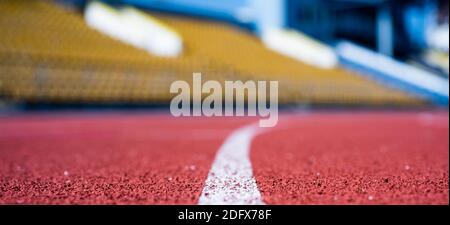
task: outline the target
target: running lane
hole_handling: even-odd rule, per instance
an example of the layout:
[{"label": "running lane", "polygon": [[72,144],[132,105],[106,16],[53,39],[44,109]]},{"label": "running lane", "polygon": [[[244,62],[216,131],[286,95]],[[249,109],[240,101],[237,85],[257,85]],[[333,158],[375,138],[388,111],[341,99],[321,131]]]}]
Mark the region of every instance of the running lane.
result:
[{"label": "running lane", "polygon": [[236,129],[252,122],[252,119],[238,118],[175,118],[169,115],[119,114],[93,114],[52,115],[43,114],[7,117],[0,118],[0,204],[197,204],[203,186],[216,153],[226,137]]},{"label": "running lane", "polygon": [[316,113],[282,116],[278,127],[254,138],[252,145],[251,156],[255,178],[265,204],[449,204],[449,112],[392,112]]}]

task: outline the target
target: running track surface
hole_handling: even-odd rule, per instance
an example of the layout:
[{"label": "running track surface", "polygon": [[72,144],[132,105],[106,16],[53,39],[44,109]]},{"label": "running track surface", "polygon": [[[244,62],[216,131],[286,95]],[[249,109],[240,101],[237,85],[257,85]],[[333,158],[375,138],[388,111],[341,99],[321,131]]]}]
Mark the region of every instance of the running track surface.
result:
[{"label": "running track surface", "polygon": [[[0,117],[0,204],[198,204],[217,153],[228,137],[240,128],[258,121],[254,118],[174,118],[169,115],[125,113],[104,114],[95,113],[71,114],[36,114]],[[281,115],[278,126],[264,131],[252,138],[248,156],[261,200],[266,204],[449,204],[449,112],[349,112],[307,112]]]}]

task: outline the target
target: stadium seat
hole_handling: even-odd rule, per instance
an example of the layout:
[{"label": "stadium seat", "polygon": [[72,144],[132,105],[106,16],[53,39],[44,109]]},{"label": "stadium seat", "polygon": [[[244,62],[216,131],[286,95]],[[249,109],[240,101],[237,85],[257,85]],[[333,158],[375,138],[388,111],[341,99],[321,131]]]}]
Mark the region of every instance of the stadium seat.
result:
[{"label": "stadium seat", "polygon": [[83,20],[83,14],[49,1],[7,0],[0,5],[0,96],[5,99],[21,102],[70,103],[168,103],[173,96],[169,93],[169,85],[176,80],[191,80],[193,72],[202,72],[204,79],[225,80],[279,80],[279,103],[292,104],[306,103],[310,104],[391,105],[421,105],[426,103],[424,100],[378,84],[353,72],[341,69],[323,70],[291,59],[266,49],[257,37],[248,32],[224,23],[170,15],[152,14],[179,32],[183,39],[184,50],[181,56],[174,58],[157,57],[104,35],[88,27]]}]

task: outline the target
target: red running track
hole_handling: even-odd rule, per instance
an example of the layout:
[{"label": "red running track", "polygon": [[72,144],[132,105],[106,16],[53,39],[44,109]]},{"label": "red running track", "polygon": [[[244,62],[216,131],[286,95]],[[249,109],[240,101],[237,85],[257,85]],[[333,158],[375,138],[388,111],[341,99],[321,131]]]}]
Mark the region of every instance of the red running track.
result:
[{"label": "red running track", "polygon": [[[142,114],[41,114],[0,117],[0,204],[196,204],[217,151],[227,136],[239,127],[255,122],[253,118],[174,118],[168,115]],[[251,149],[251,160],[257,184],[266,204],[449,204],[449,163],[448,112],[361,112],[353,113],[311,112],[307,113],[283,115],[277,127],[254,138]]]},{"label": "red running track", "polygon": [[180,204],[196,204],[211,164],[216,152],[228,134],[238,127],[248,124],[248,120],[240,119],[231,119],[227,120],[194,118],[186,119],[178,119],[165,115],[104,115],[100,114],[80,115],[39,115],[2,118],[0,124],[0,203],[5,204]]},{"label": "red running track", "polygon": [[257,182],[265,202],[269,204],[449,204],[449,113],[404,113],[320,113],[284,118],[277,129],[256,138],[253,142],[251,157]]}]

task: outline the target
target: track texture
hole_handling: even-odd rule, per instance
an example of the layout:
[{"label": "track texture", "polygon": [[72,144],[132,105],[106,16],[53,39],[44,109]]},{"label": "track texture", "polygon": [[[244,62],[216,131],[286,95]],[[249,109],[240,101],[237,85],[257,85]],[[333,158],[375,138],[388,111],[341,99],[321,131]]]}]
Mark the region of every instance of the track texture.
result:
[{"label": "track texture", "polygon": [[363,113],[318,113],[284,117],[279,126],[271,132],[263,134],[254,140],[251,155],[256,180],[264,200],[268,204],[449,204],[449,117],[448,112],[440,113],[417,113],[413,112],[383,113]]},{"label": "track texture", "polygon": [[[230,133],[243,126],[253,123],[257,119],[241,118],[174,118],[169,115],[141,114],[101,114],[92,113],[88,114],[35,114],[0,118],[0,204],[197,204],[211,166],[218,149]],[[251,161],[256,182],[266,204],[449,204],[449,112],[348,112],[316,112],[282,115],[276,128],[270,129],[256,137],[251,144]]]},{"label": "track texture", "polygon": [[0,119],[0,204],[196,204],[216,152],[228,134],[249,121],[241,119],[203,119],[199,118],[177,119],[169,116],[121,115],[105,115],[31,116]]}]

